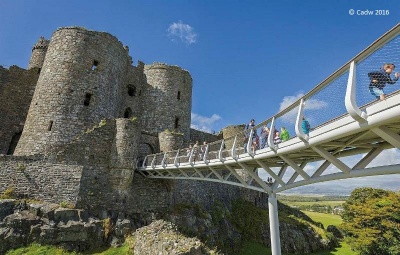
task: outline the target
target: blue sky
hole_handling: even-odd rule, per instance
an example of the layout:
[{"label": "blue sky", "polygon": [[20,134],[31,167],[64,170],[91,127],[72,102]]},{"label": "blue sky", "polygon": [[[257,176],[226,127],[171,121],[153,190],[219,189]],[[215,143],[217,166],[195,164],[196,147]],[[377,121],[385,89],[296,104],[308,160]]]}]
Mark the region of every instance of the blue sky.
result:
[{"label": "blue sky", "polygon": [[[15,65],[27,67],[33,44],[43,35],[48,39],[58,27],[69,26],[81,26],[91,30],[106,31],[117,37],[123,44],[128,45],[135,64],[140,60],[148,64],[159,62],[180,66],[191,73],[193,79],[192,124],[198,129],[219,131],[223,127],[234,124],[247,123],[250,118],[255,118],[257,123],[270,117],[280,109],[280,105],[311,89],[399,22],[400,12],[400,0],[305,0],[257,1],[175,0],[110,1],[44,0],[40,1],[0,0],[0,65],[6,66]],[[349,9],[360,10],[389,10],[389,15],[380,16],[370,15],[349,15]]]},{"label": "blue sky", "polygon": [[[193,123],[199,128],[217,131],[228,125],[248,122],[248,118],[255,118],[258,123],[277,112],[285,97],[297,95],[308,91],[380,36],[399,22],[400,12],[400,2],[396,0],[362,1],[336,0],[314,0],[250,1],[190,1],[185,0],[175,1],[81,1],[69,0],[56,1],[44,0],[40,1],[0,0],[0,64],[7,66],[15,64],[25,68],[29,60],[32,46],[41,35],[50,38],[53,31],[61,26],[81,26],[89,29],[109,32],[130,47],[130,52],[136,64],[138,59],[148,64],[156,61],[179,66],[190,71],[193,78],[193,103],[192,112],[196,114]],[[360,10],[389,9],[388,16],[369,16],[349,15],[349,9]],[[183,37],[178,36],[179,31],[183,31]]]}]

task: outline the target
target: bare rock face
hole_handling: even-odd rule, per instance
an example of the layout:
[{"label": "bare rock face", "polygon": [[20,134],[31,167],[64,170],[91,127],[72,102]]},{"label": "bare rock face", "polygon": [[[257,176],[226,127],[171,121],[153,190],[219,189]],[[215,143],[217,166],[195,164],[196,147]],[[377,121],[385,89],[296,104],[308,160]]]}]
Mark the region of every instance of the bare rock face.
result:
[{"label": "bare rock face", "polygon": [[28,205],[24,202],[18,202],[14,200],[2,200],[0,203],[0,232],[0,254],[4,254],[8,250],[26,246],[33,242],[42,244],[57,245],[61,246],[69,250],[82,251],[107,245],[104,238],[103,221],[96,219],[87,219],[86,214],[81,210],[58,208],[59,206],[52,204],[34,204]]},{"label": "bare rock face", "polygon": [[213,254],[217,254],[216,252],[208,249],[199,239],[187,237],[178,232],[177,226],[169,222],[162,220],[158,220],[145,227],[138,229],[134,235],[135,244],[134,247],[134,255],[156,255],[160,254],[179,255],[194,255]]}]

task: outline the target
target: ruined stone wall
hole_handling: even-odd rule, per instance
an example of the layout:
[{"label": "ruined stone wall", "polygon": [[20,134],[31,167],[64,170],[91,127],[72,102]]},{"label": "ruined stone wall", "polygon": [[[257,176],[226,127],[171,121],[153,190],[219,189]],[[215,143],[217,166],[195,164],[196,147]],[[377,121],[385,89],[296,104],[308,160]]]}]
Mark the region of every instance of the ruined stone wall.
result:
[{"label": "ruined stone wall", "polygon": [[144,66],[143,62],[139,62],[137,67],[131,66],[128,71],[127,76],[127,81],[125,85],[124,85],[122,89],[123,103],[121,107],[120,106],[120,111],[118,117],[123,118],[131,118],[133,117],[140,118],[142,110],[142,103],[143,97],[142,92],[145,81],[143,70]]},{"label": "ruined stone wall", "polygon": [[138,152],[140,139],[140,124],[138,120],[134,120],[123,118],[115,119],[116,123],[115,138],[113,142],[112,147],[111,166],[114,168],[121,168],[134,169],[136,166],[136,160],[138,156]]},{"label": "ruined stone wall", "polygon": [[0,147],[0,154],[12,154],[18,141],[24,126],[29,107],[39,75],[37,73],[39,68],[34,68],[30,70],[23,69],[16,66],[11,66],[8,70],[0,66]]},{"label": "ruined stone wall", "polygon": [[26,123],[22,136],[16,150],[17,155],[29,155],[39,153],[45,153],[48,148],[54,145],[68,144],[75,136],[94,124],[105,118],[111,119],[117,117],[122,99],[122,89],[126,84],[126,76],[130,63],[130,59],[125,48],[115,37],[107,33],[91,31],[75,27],[70,28],[61,28],[54,32],[49,44],[45,59],[31,104]]},{"label": "ruined stone wall", "polygon": [[75,205],[77,200],[80,187],[81,176],[83,167],[76,165],[67,165],[50,163],[46,160],[43,160],[39,158],[10,156],[0,155],[0,194],[4,192],[7,189],[13,189],[17,196],[33,198],[44,201],[58,203],[65,201]]},{"label": "ruined stone wall", "polygon": [[32,51],[31,57],[29,62],[28,69],[36,68],[40,71],[44,62],[45,57],[47,50],[49,42],[49,40],[47,40],[43,37],[40,37],[37,43],[33,46]]},{"label": "ruined stone wall", "polygon": [[223,139],[222,135],[218,135],[212,134],[194,129],[190,129],[190,143],[194,143],[199,140],[199,144],[201,144],[205,141],[209,143],[219,140]]},{"label": "ruined stone wall", "polygon": [[207,208],[211,208],[214,203],[219,202],[229,206],[231,201],[241,198],[253,203],[257,206],[266,208],[268,203],[268,195],[264,193],[250,190],[230,185],[204,181],[182,180],[176,180],[172,197],[172,204],[190,204],[201,205]]},{"label": "ruined stone wall", "polygon": [[159,133],[160,151],[162,152],[166,152],[176,150],[182,148],[184,148],[184,135],[181,133],[177,133],[169,131],[166,131]]},{"label": "ruined stone wall", "polygon": [[147,132],[142,130],[141,134],[141,138],[139,148],[139,157],[144,158],[144,156],[160,152],[160,146],[159,139],[158,135],[153,133]]},{"label": "ruined stone wall", "polygon": [[144,90],[144,94],[142,118],[142,125],[144,130],[150,130],[155,133],[158,133],[167,130],[172,130],[185,134],[185,140],[189,139],[191,116],[192,86],[192,79],[188,71],[186,71],[176,66],[170,66],[160,63],[144,66],[144,73],[146,77],[147,84]]}]

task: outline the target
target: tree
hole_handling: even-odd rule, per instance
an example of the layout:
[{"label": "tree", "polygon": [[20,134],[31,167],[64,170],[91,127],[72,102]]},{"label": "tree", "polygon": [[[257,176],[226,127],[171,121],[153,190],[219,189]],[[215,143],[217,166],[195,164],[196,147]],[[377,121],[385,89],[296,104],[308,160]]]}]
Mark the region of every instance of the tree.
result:
[{"label": "tree", "polygon": [[361,255],[395,255],[400,254],[400,194],[392,191],[388,191],[380,189],[366,188],[359,188],[354,190],[349,198],[343,205],[344,211],[342,216],[343,220],[341,227],[346,237],[346,240],[352,248],[359,251]]}]

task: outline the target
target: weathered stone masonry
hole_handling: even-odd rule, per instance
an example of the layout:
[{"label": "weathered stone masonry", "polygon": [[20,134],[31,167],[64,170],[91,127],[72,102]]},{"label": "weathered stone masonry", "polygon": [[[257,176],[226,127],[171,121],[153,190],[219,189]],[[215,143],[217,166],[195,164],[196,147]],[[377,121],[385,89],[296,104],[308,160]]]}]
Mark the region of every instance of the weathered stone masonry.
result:
[{"label": "weathered stone masonry", "polygon": [[218,200],[227,202],[240,196],[255,202],[261,201],[259,193],[213,183],[185,181],[152,180],[134,172],[139,158],[149,154],[181,148],[196,140],[211,142],[223,137],[190,129],[192,89],[192,79],[189,72],[179,67],[158,63],[147,65],[139,61],[137,66],[132,66],[132,58],[129,54],[129,48],[108,33],[92,31],[77,27],[67,27],[56,30],[49,41],[41,37],[33,48],[28,70],[13,66],[8,69],[0,67],[0,154],[15,154],[11,155],[0,155],[0,193],[12,188],[17,196],[32,197],[45,201],[58,203],[66,201],[79,207],[95,210],[111,210],[135,213],[163,210],[176,203],[196,203],[208,206]]}]

